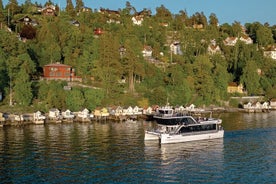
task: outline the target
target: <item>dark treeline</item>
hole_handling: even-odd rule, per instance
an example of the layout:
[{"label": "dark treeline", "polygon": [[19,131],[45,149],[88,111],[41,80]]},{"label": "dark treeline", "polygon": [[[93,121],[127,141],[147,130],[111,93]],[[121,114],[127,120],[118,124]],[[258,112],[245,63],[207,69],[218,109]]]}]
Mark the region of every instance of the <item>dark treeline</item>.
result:
[{"label": "dark treeline", "polygon": [[[86,107],[92,110],[98,106],[113,105],[132,105],[147,106],[155,104],[164,104],[168,102],[173,105],[186,105],[192,103],[199,105],[208,105],[212,104],[221,105],[231,97],[227,92],[227,87],[230,82],[235,82],[243,85],[248,95],[264,95],[267,99],[276,98],[276,61],[269,57],[264,57],[264,52],[267,47],[273,48],[276,37],[276,26],[255,22],[242,25],[238,22],[220,25],[218,19],[214,13],[206,17],[202,11],[189,16],[184,10],[175,15],[162,5],[156,8],[156,14],[152,15],[150,9],[138,10],[126,1],[126,7],[115,11],[106,9],[94,10],[84,6],[82,0],[71,1],[67,0],[67,6],[63,11],[55,4],[49,1],[42,5],[27,0],[20,6],[16,0],[11,0],[4,8],[2,0],[0,0],[0,90],[3,98],[2,105],[11,103],[15,105],[24,107],[32,105],[43,110],[54,107],[58,108],[76,110]],[[81,84],[75,84],[71,90],[64,90],[64,86],[69,85],[64,81],[50,81],[40,80],[43,75],[43,65],[58,62],[72,66],[83,80]],[[43,15],[46,5],[52,5],[53,15]],[[229,46],[224,42],[228,38],[239,38],[233,46]],[[150,56],[143,56],[143,48],[150,48],[152,52]],[[248,45],[240,38],[250,38],[254,42]],[[214,53],[208,49],[217,46],[221,49]],[[31,22],[24,22],[23,17],[30,18]],[[134,25],[134,16],[137,24],[141,21],[141,25]]]}]

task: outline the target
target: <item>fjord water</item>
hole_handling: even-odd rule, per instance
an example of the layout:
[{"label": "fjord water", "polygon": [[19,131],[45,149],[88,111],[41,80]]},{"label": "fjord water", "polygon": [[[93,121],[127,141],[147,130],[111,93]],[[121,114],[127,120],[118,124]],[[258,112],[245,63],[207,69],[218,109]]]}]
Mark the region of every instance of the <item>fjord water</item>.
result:
[{"label": "fjord water", "polygon": [[84,123],[33,125],[22,127],[8,127],[0,128],[0,183],[213,183],[276,183],[276,110],[275,112],[254,114],[230,113],[221,114],[225,131],[225,137],[221,139],[184,143],[161,145],[154,141],[143,142],[144,130],[154,125],[154,122],[139,121],[135,123],[118,122]]}]

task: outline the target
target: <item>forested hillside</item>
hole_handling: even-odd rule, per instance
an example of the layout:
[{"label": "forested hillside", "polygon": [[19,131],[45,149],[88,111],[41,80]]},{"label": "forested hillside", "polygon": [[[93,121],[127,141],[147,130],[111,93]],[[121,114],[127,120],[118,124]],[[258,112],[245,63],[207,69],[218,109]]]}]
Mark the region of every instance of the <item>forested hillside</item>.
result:
[{"label": "forested hillside", "polygon": [[[238,22],[219,25],[219,21],[214,13],[208,16],[201,12],[189,16],[184,10],[174,15],[164,6],[157,7],[154,16],[149,9],[137,10],[127,1],[125,7],[119,10],[111,10],[105,9],[95,10],[91,7],[85,7],[82,0],[68,1],[65,10],[61,9],[50,1],[40,5],[27,0],[21,5],[15,0],[10,0],[6,6],[0,1],[0,91],[2,95],[2,105],[10,105],[26,107],[31,105],[44,110],[54,107],[64,109],[79,110],[85,107],[92,110],[99,106],[126,105],[138,105],[143,107],[155,104],[163,105],[167,102],[173,105],[186,105],[192,103],[199,105],[221,105],[233,95],[263,95],[268,99],[276,98],[276,61],[272,58],[276,36],[276,26],[255,22],[242,25]],[[43,80],[43,67],[48,64],[57,62],[72,66],[75,70],[77,75],[82,78],[82,82],[69,83],[65,81],[51,81]],[[244,94],[227,94],[227,87],[230,82],[244,85]],[[69,90],[65,90],[64,86],[72,86]]]}]

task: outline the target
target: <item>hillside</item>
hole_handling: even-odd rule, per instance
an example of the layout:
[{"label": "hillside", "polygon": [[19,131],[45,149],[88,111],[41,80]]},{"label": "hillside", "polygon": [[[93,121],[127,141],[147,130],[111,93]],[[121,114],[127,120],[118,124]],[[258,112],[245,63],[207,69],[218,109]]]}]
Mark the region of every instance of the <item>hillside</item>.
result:
[{"label": "hillside", "polygon": [[[188,16],[185,11],[181,11],[177,14],[173,14],[164,6],[156,7],[156,14],[152,15],[150,10],[145,9],[138,11],[128,3],[124,9],[116,10],[100,9],[98,12],[83,6],[73,6],[71,1],[68,1],[66,9],[61,11],[58,5],[53,5],[50,1],[41,6],[29,1],[19,6],[16,0],[3,8],[0,0],[0,91],[2,95],[2,105],[9,105],[24,107],[32,106],[38,109],[45,110],[54,107],[64,109],[78,110],[85,107],[93,109],[99,106],[111,105],[138,105],[143,107],[155,104],[187,105],[193,103],[197,105],[222,105],[230,96],[255,95],[264,95],[266,99],[276,98],[276,62],[274,57],[276,50],[274,46],[276,37],[275,26],[263,25],[257,22],[243,24],[238,23],[218,25],[219,21],[213,13],[207,18],[203,12]],[[70,70],[81,79],[76,82],[65,80],[46,80],[44,75],[46,65],[58,63],[70,66]],[[227,88],[234,83],[243,87],[241,93],[228,93]],[[48,73],[56,78],[61,74],[54,73],[54,69]]]}]

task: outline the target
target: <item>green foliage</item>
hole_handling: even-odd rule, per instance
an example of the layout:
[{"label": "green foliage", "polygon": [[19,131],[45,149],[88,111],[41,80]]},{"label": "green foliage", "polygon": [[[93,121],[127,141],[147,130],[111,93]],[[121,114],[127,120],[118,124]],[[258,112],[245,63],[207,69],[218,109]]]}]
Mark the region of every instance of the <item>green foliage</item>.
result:
[{"label": "green foliage", "polygon": [[99,44],[99,60],[96,61],[94,70],[95,72],[95,76],[102,82],[103,86],[102,86],[105,91],[105,95],[108,96],[112,95],[113,92],[116,91],[117,85],[123,71],[119,70],[121,69],[121,65],[119,61],[119,50],[118,52],[119,47],[118,42],[115,41],[114,37],[110,34],[107,33],[101,37],[101,40]]},{"label": "green foliage", "polygon": [[66,84],[65,82],[47,81],[42,81],[44,82],[40,82],[40,84],[38,94],[38,98],[41,100],[46,102],[46,106],[49,108],[56,108],[63,109],[65,106],[66,108],[65,98],[66,98],[64,89],[63,88]]},{"label": "green foliage", "polygon": [[73,17],[75,14],[74,7],[72,1],[73,0],[66,0],[67,4],[66,2],[66,8],[65,9],[68,14]]},{"label": "green foliage", "polygon": [[155,104],[166,105],[168,101],[168,93],[166,89],[164,87],[160,86],[159,87],[153,88],[151,88],[151,91],[146,94],[145,97],[149,99],[150,99],[150,104]]},{"label": "green foliage", "polygon": [[214,99],[214,91],[215,87],[214,82],[212,78],[212,74],[211,72],[213,68],[213,65],[207,57],[203,56],[200,56],[196,58],[196,59],[193,70],[194,72],[195,86],[195,90],[198,95],[199,99],[201,99],[208,104],[210,104]]},{"label": "green foliage", "polygon": [[77,13],[78,12],[79,12],[84,5],[83,1],[81,0],[76,0],[76,9],[75,7]]},{"label": "green foliage", "polygon": [[246,64],[246,65],[243,72],[242,79],[242,80],[244,83],[248,92],[248,94],[252,95],[253,94],[258,94],[258,92],[260,85],[260,77],[261,76],[257,75],[257,67],[255,62],[251,60],[249,60]]},{"label": "green foliage", "polygon": [[32,83],[29,80],[29,76],[25,69],[21,69],[16,77],[15,81],[14,90],[14,94],[15,101],[21,105],[26,106],[30,105],[32,101],[33,96],[32,92],[32,88],[31,87]]},{"label": "green foliage", "polygon": [[236,99],[230,99],[229,104],[230,107],[238,108],[239,106],[239,101]]},{"label": "green foliage", "polygon": [[85,97],[84,107],[88,108],[89,109],[93,110],[97,107],[101,106],[103,98],[104,98],[104,94],[103,90],[99,89],[84,89],[84,99]]},{"label": "green foliage", "polygon": [[84,108],[84,103],[85,101],[83,93],[80,89],[76,88],[71,89],[73,90],[67,91],[66,92],[66,100],[65,98],[66,107],[73,111],[78,111]]},{"label": "green foliage", "polygon": [[265,26],[260,26],[256,31],[256,42],[260,44],[262,46],[266,46],[266,45],[274,43],[272,31],[271,29]]}]

